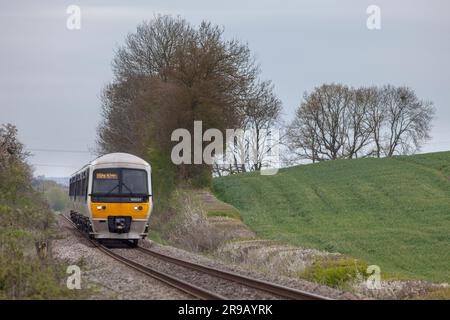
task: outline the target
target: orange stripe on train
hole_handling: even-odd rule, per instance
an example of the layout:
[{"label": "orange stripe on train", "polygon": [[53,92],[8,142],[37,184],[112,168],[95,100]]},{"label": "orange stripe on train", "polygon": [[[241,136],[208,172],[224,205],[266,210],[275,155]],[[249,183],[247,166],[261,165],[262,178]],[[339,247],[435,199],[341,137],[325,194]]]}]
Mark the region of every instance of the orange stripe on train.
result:
[{"label": "orange stripe on train", "polygon": [[[105,219],[109,216],[130,216],[134,219],[146,219],[150,207],[150,203],[91,203],[90,207],[92,215],[92,218],[105,218]],[[135,207],[142,207],[142,210],[136,210]]]}]

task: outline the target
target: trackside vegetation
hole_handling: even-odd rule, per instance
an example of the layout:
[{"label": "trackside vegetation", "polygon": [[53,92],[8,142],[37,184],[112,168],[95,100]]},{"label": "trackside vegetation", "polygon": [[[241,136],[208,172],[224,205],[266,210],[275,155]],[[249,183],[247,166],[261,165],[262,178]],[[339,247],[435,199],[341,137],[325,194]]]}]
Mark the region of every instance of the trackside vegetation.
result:
[{"label": "trackside vegetation", "polygon": [[[68,299],[80,297],[80,292],[72,291],[66,288],[65,281],[67,277],[64,266],[52,259],[49,246],[50,240],[55,235],[54,216],[43,196],[32,188],[32,171],[25,161],[26,156],[21,143],[17,141],[17,129],[11,125],[0,126],[0,299]],[[37,254],[36,245],[42,249]]]},{"label": "trackside vegetation", "polygon": [[380,159],[372,158],[328,161],[282,169],[275,176],[261,176],[258,172],[228,176],[213,179],[213,190],[219,198],[239,209],[243,220],[258,236],[301,246],[342,253],[381,267],[381,274],[394,274],[406,278],[424,279],[439,282],[450,282],[450,151],[410,156],[398,156]]}]

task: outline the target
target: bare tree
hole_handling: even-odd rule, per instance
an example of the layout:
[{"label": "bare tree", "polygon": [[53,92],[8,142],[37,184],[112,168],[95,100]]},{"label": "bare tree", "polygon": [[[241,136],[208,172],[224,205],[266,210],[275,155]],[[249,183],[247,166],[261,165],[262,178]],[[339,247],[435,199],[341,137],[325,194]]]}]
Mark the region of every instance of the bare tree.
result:
[{"label": "bare tree", "polygon": [[318,125],[313,114],[318,108],[312,108],[310,104],[302,104],[302,106],[296,110],[296,113],[293,120],[287,130],[288,144],[287,142],[288,147],[294,155],[293,161],[295,161],[295,157],[302,159],[310,160],[314,163],[323,159],[319,157],[319,151],[320,147],[318,134]]},{"label": "bare tree", "polygon": [[163,15],[159,15],[150,21],[145,21],[138,25],[135,33],[128,34],[125,41],[125,45],[121,47],[117,50],[112,64],[115,77],[118,82],[139,76],[144,77],[155,76],[164,80],[168,80],[168,75],[175,64],[176,51],[185,47],[187,42],[194,37],[194,31],[187,21],[179,17],[175,18]]},{"label": "bare tree", "polygon": [[282,107],[281,102],[275,94],[273,85],[270,81],[256,82],[242,95],[241,112],[241,120],[239,128],[241,130],[241,135],[232,139],[226,146],[228,152],[225,156],[226,160],[222,160],[221,157],[217,157],[214,167],[216,175],[240,173],[250,171],[258,171],[266,167],[277,165],[273,163],[271,156],[279,141],[278,130],[277,125],[279,124]]},{"label": "bare tree", "polygon": [[333,84],[320,86],[310,94],[305,94],[304,99],[288,129],[289,143],[290,149],[302,159],[307,159],[313,161],[332,160],[340,158],[350,158],[402,154],[413,153],[420,149],[423,142],[429,139],[429,133],[434,112],[433,103],[419,100],[413,90],[406,87],[399,87],[387,86],[380,88],[372,87],[355,89],[340,85]]},{"label": "bare tree", "polygon": [[383,102],[386,106],[386,114],[387,136],[386,143],[384,147],[384,152],[386,156],[392,156],[395,154],[409,154],[419,151],[423,142],[430,138],[429,133],[431,127],[431,123],[434,113],[434,108],[431,102],[419,100],[413,90],[407,87],[402,87],[396,88],[392,86],[386,86],[382,89],[384,101]]},{"label": "bare tree", "polygon": [[270,81],[265,81],[255,85],[245,101],[243,121],[243,130],[251,133],[247,138],[249,156],[247,164],[247,168],[252,171],[259,171],[264,165],[268,165],[266,162],[267,156],[271,151],[277,141],[272,141],[275,137],[274,131],[276,125],[280,118],[281,112],[281,102],[274,93],[274,88]]},{"label": "bare tree", "polygon": [[[350,139],[349,125],[348,112],[352,97],[350,89],[346,86],[336,84],[324,85],[317,88],[310,94],[304,94],[304,100],[297,112],[295,118],[289,127],[290,144],[291,148],[295,152],[300,152],[303,158],[308,159],[313,161],[332,160],[347,156],[348,149],[346,144]],[[358,135],[359,134],[355,133],[355,149],[357,143]],[[354,121],[357,121],[355,111],[355,117]]]},{"label": "bare tree", "polygon": [[142,125],[145,121],[143,117],[145,113],[140,112],[136,102],[143,91],[143,83],[140,79],[130,78],[121,82],[112,83],[105,88],[102,95],[102,121],[98,129],[98,135],[97,142],[99,154],[119,151],[132,153],[142,156],[145,151],[143,143],[146,130],[143,130]]},{"label": "bare tree", "polygon": [[343,154],[343,157],[350,158],[356,158],[362,154],[364,154],[365,149],[371,142],[371,128],[368,119],[370,108],[372,103],[371,99],[373,92],[373,88],[360,88],[355,90],[351,89],[350,91],[351,96],[348,107],[343,118],[346,137],[345,146]]},{"label": "bare tree", "polygon": [[380,158],[382,154],[383,135],[383,129],[386,117],[386,107],[383,101],[382,94],[379,89],[375,87],[365,89],[365,94],[366,92],[365,98],[367,105],[366,121],[369,130],[371,134],[372,150],[368,155],[373,156]]}]

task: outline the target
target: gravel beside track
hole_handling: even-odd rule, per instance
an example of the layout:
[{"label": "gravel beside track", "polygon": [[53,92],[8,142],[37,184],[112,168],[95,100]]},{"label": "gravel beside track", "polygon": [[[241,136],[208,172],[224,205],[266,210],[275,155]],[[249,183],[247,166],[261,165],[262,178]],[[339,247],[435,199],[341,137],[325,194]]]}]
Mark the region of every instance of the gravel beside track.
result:
[{"label": "gravel beside track", "polygon": [[91,243],[70,225],[61,216],[58,220],[60,231],[59,238],[53,241],[51,247],[52,256],[70,265],[78,265],[81,270],[81,287],[90,291],[90,299],[116,299],[127,300],[136,299],[140,300],[149,299],[193,299],[193,297],[128,267],[101,252]]},{"label": "gravel beside track", "polygon": [[239,266],[226,263],[220,261],[206,256],[194,253],[170,246],[162,245],[149,240],[144,240],[139,242],[140,247],[148,248],[158,252],[198,264],[236,273],[257,279],[270,282],[322,296],[332,299],[342,299],[349,300],[368,299],[364,296],[342,291],[300,279],[292,278],[279,275],[262,273],[251,270],[245,269]]},{"label": "gravel beside track", "polygon": [[279,299],[281,298],[271,294],[239,284],[235,282],[212,276],[201,272],[195,271],[185,267],[179,266],[145,254],[135,249],[113,249],[113,251],[129,259],[137,262],[141,264],[155,268],[159,271],[163,272],[183,280],[187,282],[209,290],[230,299],[247,299],[251,300],[256,299]]}]

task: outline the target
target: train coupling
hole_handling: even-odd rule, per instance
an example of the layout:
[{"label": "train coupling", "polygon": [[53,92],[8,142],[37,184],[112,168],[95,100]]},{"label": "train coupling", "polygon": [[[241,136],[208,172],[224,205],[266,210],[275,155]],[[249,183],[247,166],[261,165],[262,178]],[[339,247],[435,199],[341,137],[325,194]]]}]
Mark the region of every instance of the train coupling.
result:
[{"label": "train coupling", "polygon": [[114,233],[127,233],[130,231],[131,223],[132,218],[128,216],[109,216],[108,219],[108,224],[109,232]]}]

